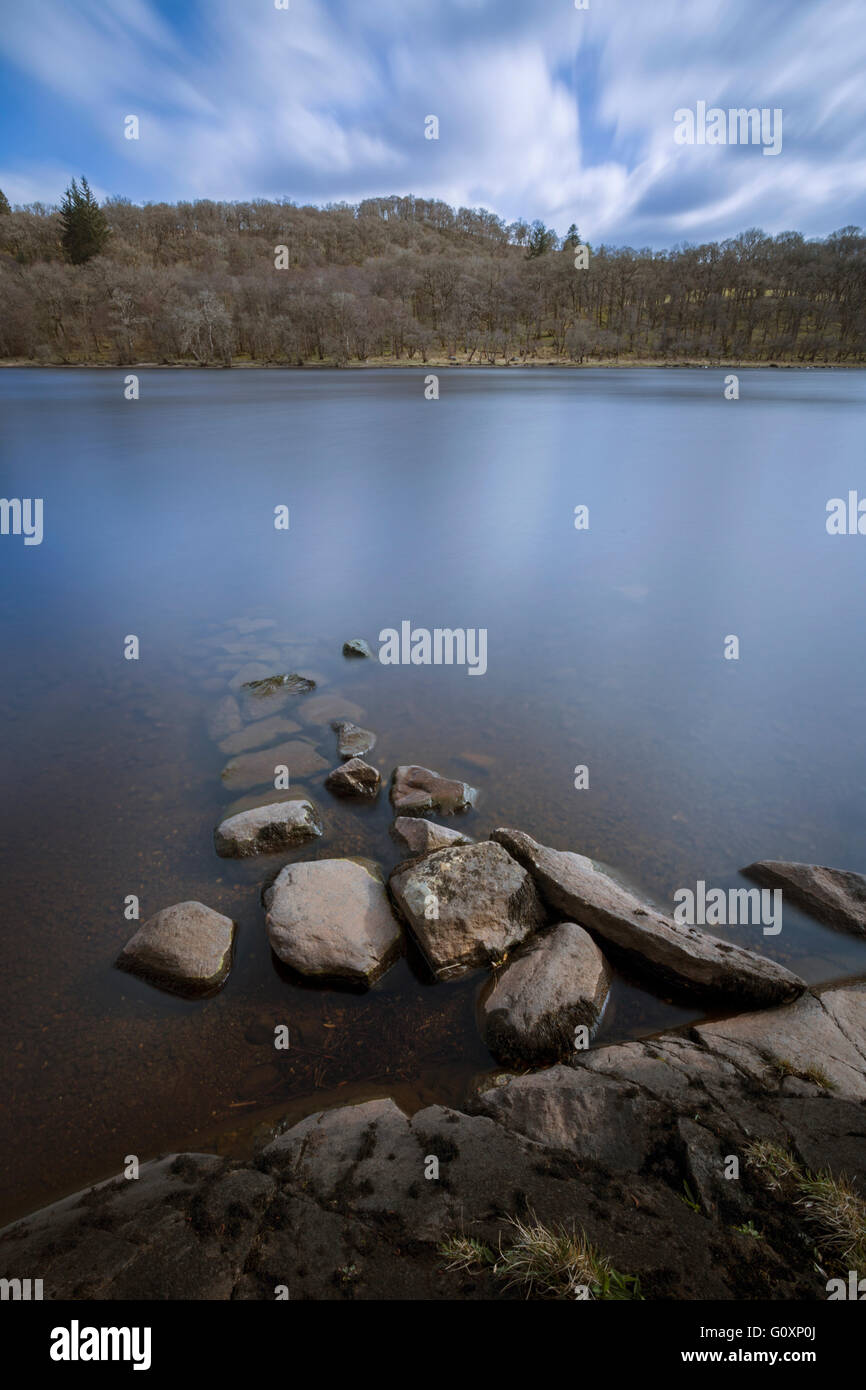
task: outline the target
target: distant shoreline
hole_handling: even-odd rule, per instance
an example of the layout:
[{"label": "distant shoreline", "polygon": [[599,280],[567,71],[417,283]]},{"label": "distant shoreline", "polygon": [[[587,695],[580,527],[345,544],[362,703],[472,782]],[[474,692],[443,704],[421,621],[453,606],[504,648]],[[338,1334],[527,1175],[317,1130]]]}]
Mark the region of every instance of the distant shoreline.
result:
[{"label": "distant shoreline", "polygon": [[314,371],[412,370],[423,372],[450,370],[468,370],[483,371],[560,369],[565,371],[650,369],[737,370],[765,370],[772,369],[801,371],[842,370],[865,370],[866,362],[840,363],[817,362],[813,363],[737,361],[669,360],[638,359],[631,361],[606,360],[578,363],[559,360],[497,363],[432,360],[422,363],[410,361],[369,361],[340,364],[332,362],[309,362],[298,364],[245,361],[228,364],[187,362],[161,363],[146,361],[128,363],[84,362],[37,362],[30,360],[0,359],[0,368],[10,369],[135,371],[140,370],[186,370],[213,371],[256,370],[297,372]]}]

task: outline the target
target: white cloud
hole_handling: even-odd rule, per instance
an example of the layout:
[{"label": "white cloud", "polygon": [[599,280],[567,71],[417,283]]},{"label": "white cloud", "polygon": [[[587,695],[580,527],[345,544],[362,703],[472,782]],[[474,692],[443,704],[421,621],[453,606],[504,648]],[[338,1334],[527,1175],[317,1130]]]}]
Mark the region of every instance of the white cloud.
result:
[{"label": "white cloud", "polygon": [[[293,0],[290,11],[277,11],[265,0],[212,0],[173,26],[146,0],[43,0],[42,5],[6,9],[0,50],[70,114],[91,181],[134,196],[238,198],[281,195],[314,202],[405,192],[492,207],[507,218],[539,216],[563,229],[573,220],[589,238],[662,245],[678,239],[730,235],[748,224],[818,233],[866,215],[858,172],[866,159],[866,28],[855,0],[687,0],[648,4],[609,0],[581,13],[567,0],[437,0],[376,0]],[[782,155],[675,146],[672,112],[699,99],[718,105],[782,106],[785,136]],[[34,160],[23,153],[5,178],[8,188],[57,199],[56,161],[43,149]],[[123,141],[122,115],[141,115],[141,141]],[[423,120],[430,113],[440,117],[440,141],[424,141]]]}]

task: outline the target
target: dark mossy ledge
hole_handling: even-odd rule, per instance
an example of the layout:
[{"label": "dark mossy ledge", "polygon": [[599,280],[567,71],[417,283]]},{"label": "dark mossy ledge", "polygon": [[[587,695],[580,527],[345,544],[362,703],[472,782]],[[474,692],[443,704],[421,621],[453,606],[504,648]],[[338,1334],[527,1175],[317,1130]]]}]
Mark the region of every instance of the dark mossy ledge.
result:
[{"label": "dark mossy ledge", "polygon": [[[806,1215],[782,1188],[771,1191],[748,1159],[751,1145],[764,1140],[787,1150],[803,1168],[866,1181],[866,981],[807,991],[795,1003],[585,1052],[571,1065],[496,1079],[461,1111],[435,1105],[408,1116],[389,1098],[317,1112],[273,1138],[248,1162],[201,1154],[174,1155],[143,1165],[139,1180],[114,1179],[46,1208],[0,1232],[0,1277],[42,1279],[46,1299],[274,1299],[282,1287],[291,1299],[477,1299],[524,1296],[519,1289],[506,1290],[492,1269],[448,1269],[442,1243],[463,1234],[494,1250],[508,1240],[509,1218],[533,1213],[545,1225],[576,1224],[617,1269],[638,1277],[644,1299],[825,1300],[833,1261],[820,1273]],[[740,1175],[729,1177],[732,1156]]]}]

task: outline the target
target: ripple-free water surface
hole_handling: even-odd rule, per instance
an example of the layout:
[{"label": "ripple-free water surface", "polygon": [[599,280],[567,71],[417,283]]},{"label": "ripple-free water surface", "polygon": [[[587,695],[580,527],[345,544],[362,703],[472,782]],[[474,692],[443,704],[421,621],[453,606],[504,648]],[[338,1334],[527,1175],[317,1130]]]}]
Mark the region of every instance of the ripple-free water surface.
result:
[{"label": "ripple-free water surface", "polygon": [[[353,700],[380,738],[373,758],[386,776],[397,762],[418,762],[478,786],[479,808],[458,823],[474,836],[506,824],[612,864],[668,911],[676,887],[743,885],[737,870],[755,858],[790,858],[863,870],[866,538],[826,535],[826,500],[866,486],[862,372],[741,371],[741,400],[724,400],[722,371],[442,371],[440,400],[426,401],[419,371],[141,371],[141,400],[125,401],[122,370],[5,370],[0,373],[2,496],[44,498],[44,543],[0,536],[2,679],[2,992],[7,1095],[0,1139],[3,1217],[25,1211],[139,1158],[182,1146],[244,1147],[262,1122],[368,1094],[390,1093],[409,1107],[438,1100],[457,1104],[494,1064],[478,1035],[473,1010],[483,975],[432,985],[410,954],[365,995],[303,986],[277,967],[266,942],[259,888],[286,859],[237,863],[214,856],[211,829],[233,800],[219,781],[225,757],[206,733],[206,719],[242,658],[218,643],[228,618],[274,619],[251,639],[268,667],[316,671],[323,690]],[[122,915],[126,895],[139,895],[143,919],[171,902],[199,898],[240,923],[235,965],[223,993],[206,1002],[184,1003],[112,968],[116,953],[135,927]],[[342,642],[407,620],[417,627],[487,628],[489,669],[482,678],[448,667],[392,667],[341,657]],[[782,935],[766,938],[756,926],[720,929],[817,981],[866,971],[866,942],[826,928],[786,906]],[[329,797],[318,774],[299,785],[323,810],[327,834],[297,858],[355,854],[396,863],[387,797],[361,808]],[[600,1037],[612,1041],[699,1016],[618,978]],[[334,765],[336,738],[328,726],[302,728]],[[275,1021],[289,1024],[292,1047],[278,1055],[269,1043]],[[740,636],[740,661],[723,660],[726,635]],[[140,637],[141,660],[122,659],[127,634]],[[277,505],[290,507],[289,532],[272,527]],[[576,505],[589,506],[589,530],[574,530]],[[590,789],[574,790],[576,765],[589,767]]]}]

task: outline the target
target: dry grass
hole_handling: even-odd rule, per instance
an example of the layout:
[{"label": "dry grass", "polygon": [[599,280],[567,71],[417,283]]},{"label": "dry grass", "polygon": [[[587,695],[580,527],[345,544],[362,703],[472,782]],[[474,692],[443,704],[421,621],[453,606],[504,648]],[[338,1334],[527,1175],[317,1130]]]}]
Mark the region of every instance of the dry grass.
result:
[{"label": "dry grass", "polygon": [[815,1233],[816,1244],[822,1255],[830,1256],[842,1266],[860,1269],[866,1267],[866,1201],[857,1191],[852,1181],[844,1175],[835,1178],[828,1170],[812,1173],[804,1169],[789,1152],[770,1141],[762,1140],[749,1145],[745,1152],[747,1164],[755,1169],[769,1190],[789,1194],[794,1205],[801,1210]]},{"label": "dry grass", "polygon": [[504,1250],[501,1237],[498,1254],[480,1242],[464,1235],[454,1236],[440,1244],[439,1251],[449,1262],[446,1269],[466,1271],[492,1267],[492,1273],[504,1279],[504,1288],[520,1287],[526,1298],[616,1301],[642,1299],[639,1280],[615,1271],[608,1260],[587,1239],[584,1233],[558,1225],[547,1227],[530,1211],[525,1219],[513,1217],[507,1219],[513,1236]]}]

